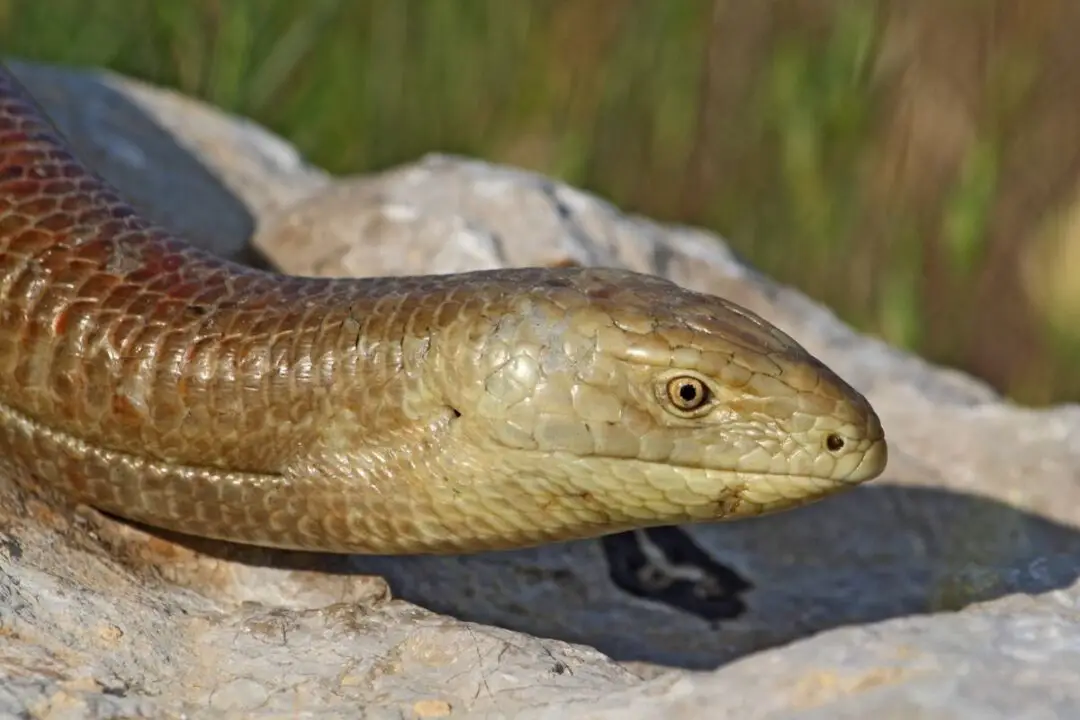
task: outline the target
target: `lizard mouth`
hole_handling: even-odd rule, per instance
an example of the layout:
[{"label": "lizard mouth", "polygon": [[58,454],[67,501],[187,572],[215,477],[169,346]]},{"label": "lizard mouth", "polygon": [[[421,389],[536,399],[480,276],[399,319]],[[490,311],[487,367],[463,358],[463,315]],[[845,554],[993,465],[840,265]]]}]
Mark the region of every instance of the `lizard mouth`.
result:
[{"label": "lizard mouth", "polygon": [[[788,479],[792,481],[820,482],[830,485],[856,485],[873,479],[881,475],[887,465],[888,455],[888,447],[883,437],[872,441],[861,451],[857,462],[845,472],[822,473],[808,472],[793,468],[789,470],[777,469],[740,469],[736,463],[731,465],[709,465],[702,463],[684,463],[661,459],[652,459],[618,456],[596,455],[591,457],[614,463],[634,463],[647,466],[676,468],[682,470],[710,473],[725,474],[741,478],[753,478],[757,481]],[[532,452],[543,454],[541,450]]]}]

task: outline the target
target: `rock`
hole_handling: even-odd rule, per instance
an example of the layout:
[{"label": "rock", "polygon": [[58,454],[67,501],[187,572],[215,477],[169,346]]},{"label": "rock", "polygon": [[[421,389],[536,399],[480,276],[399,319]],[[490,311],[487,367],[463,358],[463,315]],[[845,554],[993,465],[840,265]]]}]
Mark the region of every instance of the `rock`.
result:
[{"label": "rock", "polygon": [[[668,676],[601,701],[576,702],[524,712],[521,718],[587,717],[591,720],[673,718],[860,719],[870,717],[893,718],[1073,718],[1080,703],[1080,626],[1077,622],[1078,598],[1075,590],[1041,597],[1014,596],[952,614],[904,618],[828,632],[785,647],[751,655],[709,675]],[[1012,581],[1042,589],[1049,576],[1066,583],[1076,575],[1075,558],[1060,558],[1014,574]]]},{"label": "rock", "polygon": [[112,75],[17,64],[14,68],[89,161],[153,217],[227,257],[262,260],[287,272],[324,275],[399,274],[530,264],[613,264],[661,274],[689,287],[729,296],[779,324],[863,391],[880,412],[890,441],[890,466],[880,480],[805,509],[751,521],[650,531],[516,552],[445,558],[330,558],[183,542],[86,513],[72,515],[0,484],[0,714],[60,717],[273,717],[299,712],[309,717],[669,717],[770,718],[1066,716],[1080,707],[1080,407],[1029,410],[1011,405],[971,377],[936,367],[850,330],[825,308],[753,271],[712,234],[630,216],[588,194],[531,173],[453,157],[430,156],[407,166],[361,178],[331,180],[263,130],[182,97]]}]

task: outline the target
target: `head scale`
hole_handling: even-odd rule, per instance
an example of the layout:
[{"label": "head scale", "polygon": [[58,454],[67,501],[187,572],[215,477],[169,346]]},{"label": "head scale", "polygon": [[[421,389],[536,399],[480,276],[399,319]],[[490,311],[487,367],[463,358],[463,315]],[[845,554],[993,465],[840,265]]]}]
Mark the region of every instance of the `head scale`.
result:
[{"label": "head scale", "polygon": [[803,504],[879,475],[886,461],[886,447],[880,421],[865,399],[789,337],[753,313],[722,299],[685,290],[665,280],[616,270],[567,270],[489,310],[479,352],[459,375],[469,379],[448,390],[462,408],[461,433],[495,459],[487,473],[506,473],[561,503],[560,494],[595,511],[583,514],[599,523],[655,524],[743,517]]}]

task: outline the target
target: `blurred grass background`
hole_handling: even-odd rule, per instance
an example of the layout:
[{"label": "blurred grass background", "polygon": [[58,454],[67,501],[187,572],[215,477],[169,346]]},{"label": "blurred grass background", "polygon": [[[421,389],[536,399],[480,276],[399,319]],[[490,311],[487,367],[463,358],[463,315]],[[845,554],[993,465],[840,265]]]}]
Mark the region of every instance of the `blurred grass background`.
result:
[{"label": "blurred grass background", "polygon": [[1048,0],[494,0],[0,0],[0,46],[5,54],[51,62],[104,67],[179,90],[257,120],[295,143],[310,160],[336,173],[369,172],[408,161],[429,150],[456,152],[535,169],[605,196],[630,211],[716,230],[762,271],[826,303],[855,326],[936,361],[971,371],[1020,401],[1036,404],[1080,399],[1080,48],[1080,2]]}]

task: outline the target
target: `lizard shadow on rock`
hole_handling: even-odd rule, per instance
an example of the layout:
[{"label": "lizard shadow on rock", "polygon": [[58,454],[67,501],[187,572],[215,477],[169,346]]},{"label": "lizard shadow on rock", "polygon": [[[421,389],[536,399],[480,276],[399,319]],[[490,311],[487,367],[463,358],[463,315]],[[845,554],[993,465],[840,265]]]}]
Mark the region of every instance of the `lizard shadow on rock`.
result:
[{"label": "lizard shadow on rock", "polygon": [[203,554],[239,563],[341,574],[380,575],[388,581],[395,597],[459,619],[592,646],[620,661],[643,661],[674,667],[706,670],[755,651],[786,643],[833,628],[931,612],[946,612],[1013,593],[1037,594],[1070,586],[1080,572],[1080,531],[985,497],[945,490],[883,484],[859,488],[810,507],[755,520],[659,530],[659,534],[638,533],[513,551],[454,556],[340,556],[253,548],[146,530]]}]

